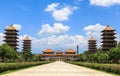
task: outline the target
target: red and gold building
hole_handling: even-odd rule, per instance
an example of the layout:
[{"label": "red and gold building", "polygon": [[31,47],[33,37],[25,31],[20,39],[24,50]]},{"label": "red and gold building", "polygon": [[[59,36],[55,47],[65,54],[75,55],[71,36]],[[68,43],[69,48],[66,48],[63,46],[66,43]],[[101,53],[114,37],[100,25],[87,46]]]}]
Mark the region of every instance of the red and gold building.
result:
[{"label": "red and gold building", "polygon": [[64,52],[63,52],[60,50],[56,51],[56,52],[51,49],[47,49],[43,51],[43,54],[40,54],[41,59],[48,61],[54,60],[59,61],[65,60],[69,61],[73,61],[77,59],[77,55],[75,50],[69,49]]},{"label": "red and gold building", "polygon": [[116,34],[114,29],[112,28],[108,25],[106,27],[102,32],[102,50],[105,51],[105,52],[110,50],[111,48],[116,47],[117,43],[118,42],[114,39],[116,38],[115,35]]},{"label": "red and gold building", "polygon": [[89,51],[87,51],[91,54],[95,53],[95,52],[97,49],[96,45],[96,41],[95,38],[91,37],[88,41],[88,47]]},{"label": "red and gold building", "polygon": [[19,31],[17,30],[16,30],[14,26],[12,25],[5,29],[6,32],[3,34],[5,34],[5,38],[4,36],[5,40],[4,41],[10,46],[14,48],[15,52],[17,49],[18,43],[17,45],[18,40],[17,42],[18,37],[16,36],[18,36],[17,32]]},{"label": "red and gold building", "polygon": [[31,41],[29,37],[28,36],[24,38],[23,41],[23,50],[27,50],[31,51]]}]

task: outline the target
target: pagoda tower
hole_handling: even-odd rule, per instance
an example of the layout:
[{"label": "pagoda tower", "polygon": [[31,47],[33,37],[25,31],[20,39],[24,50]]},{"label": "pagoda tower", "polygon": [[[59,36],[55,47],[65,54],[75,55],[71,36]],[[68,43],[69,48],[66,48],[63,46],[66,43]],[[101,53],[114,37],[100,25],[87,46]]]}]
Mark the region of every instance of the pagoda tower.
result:
[{"label": "pagoda tower", "polygon": [[23,40],[23,50],[27,50],[31,51],[31,41],[29,37],[27,35]]},{"label": "pagoda tower", "polygon": [[17,30],[16,30],[14,26],[12,25],[5,29],[6,32],[4,34],[6,35],[4,36],[5,40],[4,41],[10,46],[14,48],[15,51],[17,51],[18,47],[17,49],[18,43],[17,45],[18,40],[17,42],[18,37],[16,36],[18,36],[17,32],[19,31]]},{"label": "pagoda tower", "polygon": [[102,32],[102,50],[105,51],[105,52],[110,50],[111,48],[116,47],[117,43],[118,42],[114,39],[116,38],[115,35],[116,34],[114,29],[112,28],[108,25],[106,27]]},{"label": "pagoda tower", "polygon": [[91,53],[95,53],[96,49],[97,49],[96,45],[96,41],[92,36],[88,41],[88,47],[89,51],[87,52]]}]

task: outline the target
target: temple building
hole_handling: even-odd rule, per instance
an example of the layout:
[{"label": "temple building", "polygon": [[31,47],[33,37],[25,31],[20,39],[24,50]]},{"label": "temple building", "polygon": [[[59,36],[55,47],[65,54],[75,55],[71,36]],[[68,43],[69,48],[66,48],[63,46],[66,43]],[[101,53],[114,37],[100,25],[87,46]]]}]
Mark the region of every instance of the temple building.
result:
[{"label": "temple building", "polygon": [[17,42],[18,36],[17,38],[18,33],[17,35],[18,29],[17,31],[13,25],[12,25],[5,29],[6,32],[4,34],[6,35],[4,36],[5,40],[4,41],[10,46],[14,48],[15,52],[17,49],[18,43],[17,45],[18,40]]},{"label": "temple building", "polygon": [[69,49],[64,52],[63,52],[60,50],[56,51],[56,52],[50,49],[47,49],[43,51],[43,54],[39,54],[39,55],[41,58],[42,59],[46,61],[53,61],[51,60],[60,61],[64,60],[69,61],[73,61],[77,59],[77,56],[76,51],[75,51],[71,49]]},{"label": "temple building", "polygon": [[92,54],[96,52],[95,51],[97,50],[96,44],[96,41],[92,36],[88,41],[88,49],[89,49],[88,53]]},{"label": "temple building", "polygon": [[108,25],[106,27],[102,32],[102,50],[105,51],[105,52],[110,50],[111,48],[116,47],[117,43],[118,42],[114,39],[116,38],[115,35],[116,34],[114,29],[112,28]]},{"label": "temple building", "polygon": [[29,37],[27,35],[23,40],[23,50],[27,50],[31,51],[31,41]]}]

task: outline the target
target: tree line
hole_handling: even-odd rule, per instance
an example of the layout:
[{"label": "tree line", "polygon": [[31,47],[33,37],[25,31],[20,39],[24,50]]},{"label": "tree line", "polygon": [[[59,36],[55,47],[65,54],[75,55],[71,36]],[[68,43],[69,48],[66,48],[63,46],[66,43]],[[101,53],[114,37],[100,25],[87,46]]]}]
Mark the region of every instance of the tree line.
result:
[{"label": "tree line", "polygon": [[102,51],[104,50],[98,49],[95,53],[91,54],[87,53],[90,51],[85,51],[84,53],[80,54],[79,53],[78,60],[79,61],[84,62],[88,62],[101,63],[115,63],[119,64],[120,62],[120,41],[117,46],[113,48],[109,49],[111,50],[107,52]]},{"label": "tree line", "polygon": [[0,45],[0,61],[3,62],[26,62],[35,61],[39,61],[39,56],[37,56],[33,54],[32,53],[30,50],[22,50],[21,52],[15,51],[13,47],[10,46],[6,43],[4,43]]}]

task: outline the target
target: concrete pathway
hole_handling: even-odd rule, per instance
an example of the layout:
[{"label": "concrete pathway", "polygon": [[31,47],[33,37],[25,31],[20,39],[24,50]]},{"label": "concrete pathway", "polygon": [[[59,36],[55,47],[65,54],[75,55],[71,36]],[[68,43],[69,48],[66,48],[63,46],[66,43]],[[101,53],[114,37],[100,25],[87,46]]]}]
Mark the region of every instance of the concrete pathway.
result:
[{"label": "concrete pathway", "polygon": [[103,72],[90,69],[74,65],[63,62],[56,62],[52,63],[43,65],[30,68],[14,72],[8,74],[2,75],[0,76],[113,76],[113,75]]}]

